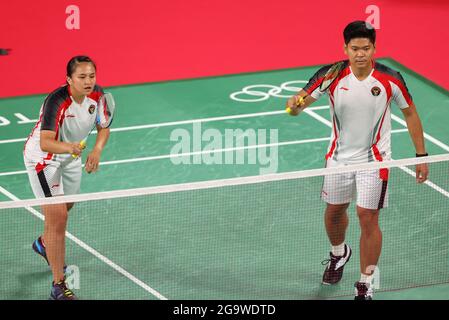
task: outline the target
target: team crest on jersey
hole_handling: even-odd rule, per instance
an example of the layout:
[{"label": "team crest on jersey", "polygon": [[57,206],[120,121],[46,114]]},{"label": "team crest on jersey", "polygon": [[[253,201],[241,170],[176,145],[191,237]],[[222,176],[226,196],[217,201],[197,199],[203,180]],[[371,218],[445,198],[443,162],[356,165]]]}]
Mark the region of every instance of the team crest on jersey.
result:
[{"label": "team crest on jersey", "polygon": [[378,87],[376,86],[372,88],[371,91],[371,92],[373,96],[377,96],[381,93],[381,89]]},{"label": "team crest on jersey", "polygon": [[90,105],[88,109],[89,113],[92,114],[94,113],[95,109],[95,105]]}]

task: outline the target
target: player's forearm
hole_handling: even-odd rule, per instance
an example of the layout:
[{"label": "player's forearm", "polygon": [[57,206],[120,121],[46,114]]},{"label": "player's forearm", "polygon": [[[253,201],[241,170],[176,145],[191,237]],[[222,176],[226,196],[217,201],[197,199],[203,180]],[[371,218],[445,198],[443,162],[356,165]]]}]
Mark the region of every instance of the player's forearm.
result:
[{"label": "player's forearm", "polygon": [[56,140],[50,139],[41,139],[40,144],[42,151],[51,153],[56,154],[64,154],[71,153],[73,148],[71,144],[64,142]]},{"label": "player's forearm", "polygon": [[317,100],[312,97],[313,96],[308,95],[308,93],[306,91],[302,90],[296,95],[303,97],[305,97],[303,101],[304,101],[302,105],[301,104],[301,109],[305,109]]},{"label": "player's forearm", "polygon": [[95,143],[94,150],[101,152],[105,146],[109,138],[110,133],[110,129],[108,128],[100,128],[98,129],[97,130],[97,138]]},{"label": "player's forearm", "polygon": [[415,112],[409,116],[405,118],[407,124],[408,130],[415,147],[416,151],[416,153],[421,154],[425,154],[426,152],[424,139],[424,135],[422,125],[419,117],[417,113]]}]

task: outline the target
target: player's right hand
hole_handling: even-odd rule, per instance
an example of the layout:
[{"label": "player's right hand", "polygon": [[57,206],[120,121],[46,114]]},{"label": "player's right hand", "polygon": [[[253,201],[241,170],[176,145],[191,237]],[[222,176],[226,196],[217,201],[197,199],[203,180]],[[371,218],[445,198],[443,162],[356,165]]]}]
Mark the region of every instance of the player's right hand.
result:
[{"label": "player's right hand", "polygon": [[83,149],[84,149],[82,145],[79,143],[69,143],[70,147],[70,152],[68,153],[72,154],[73,157],[77,157],[81,155]]},{"label": "player's right hand", "polygon": [[286,110],[290,115],[295,116],[299,114],[300,110],[300,105],[298,105],[298,98],[296,95],[289,98],[286,105]]}]

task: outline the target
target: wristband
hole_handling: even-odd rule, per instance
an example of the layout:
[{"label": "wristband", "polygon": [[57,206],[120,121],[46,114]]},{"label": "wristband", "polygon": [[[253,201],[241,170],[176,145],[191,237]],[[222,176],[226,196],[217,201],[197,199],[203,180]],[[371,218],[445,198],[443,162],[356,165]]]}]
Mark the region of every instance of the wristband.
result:
[{"label": "wristband", "polygon": [[422,154],[420,154],[416,153],[416,157],[423,157],[428,156],[428,153]]}]

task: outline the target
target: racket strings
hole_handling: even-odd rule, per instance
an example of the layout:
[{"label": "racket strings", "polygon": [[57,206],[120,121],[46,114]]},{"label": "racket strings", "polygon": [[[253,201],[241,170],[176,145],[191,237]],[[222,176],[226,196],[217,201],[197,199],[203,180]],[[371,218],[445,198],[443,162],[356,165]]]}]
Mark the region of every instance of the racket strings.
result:
[{"label": "racket strings", "polygon": [[100,109],[98,113],[99,117],[99,125],[104,128],[105,128],[109,127],[112,122],[115,108],[115,102],[111,93],[105,93],[102,98],[99,105],[99,109]]},{"label": "racket strings", "polygon": [[341,72],[344,68],[344,66],[343,62],[339,62],[335,64],[326,72],[324,76],[320,86],[320,91],[324,91],[328,89],[333,82],[337,79]]}]

